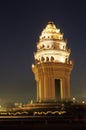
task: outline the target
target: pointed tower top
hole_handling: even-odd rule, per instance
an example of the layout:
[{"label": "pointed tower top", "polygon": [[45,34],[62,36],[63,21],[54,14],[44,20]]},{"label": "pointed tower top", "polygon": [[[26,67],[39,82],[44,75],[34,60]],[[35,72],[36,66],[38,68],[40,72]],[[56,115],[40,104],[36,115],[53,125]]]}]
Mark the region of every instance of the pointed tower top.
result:
[{"label": "pointed tower top", "polygon": [[55,24],[54,23],[54,22],[49,21],[45,28],[43,30],[40,37],[40,40],[49,39],[55,39],[62,40],[63,38],[63,34],[61,34],[60,29],[56,28]]}]

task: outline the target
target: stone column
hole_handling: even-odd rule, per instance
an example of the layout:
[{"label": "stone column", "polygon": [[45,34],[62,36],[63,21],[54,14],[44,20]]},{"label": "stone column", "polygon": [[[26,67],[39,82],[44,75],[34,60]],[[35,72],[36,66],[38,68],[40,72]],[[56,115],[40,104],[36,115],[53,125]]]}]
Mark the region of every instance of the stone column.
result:
[{"label": "stone column", "polygon": [[39,101],[39,81],[37,81],[37,101]]},{"label": "stone column", "polygon": [[45,77],[41,76],[41,102],[44,98],[44,78]]},{"label": "stone column", "polygon": [[51,89],[51,94],[53,101],[56,97],[55,96],[55,79],[53,77],[51,80],[51,86],[52,84]]},{"label": "stone column", "polygon": [[67,100],[68,99],[70,98],[70,77],[67,77],[66,82],[66,96],[65,94]]},{"label": "stone column", "polygon": [[47,75],[44,75],[44,100],[47,100],[48,96],[48,79]]},{"label": "stone column", "polygon": [[39,80],[39,101],[41,101],[41,80]]},{"label": "stone column", "polygon": [[62,82],[61,91],[61,99],[63,100],[65,97],[65,78],[62,78]]}]

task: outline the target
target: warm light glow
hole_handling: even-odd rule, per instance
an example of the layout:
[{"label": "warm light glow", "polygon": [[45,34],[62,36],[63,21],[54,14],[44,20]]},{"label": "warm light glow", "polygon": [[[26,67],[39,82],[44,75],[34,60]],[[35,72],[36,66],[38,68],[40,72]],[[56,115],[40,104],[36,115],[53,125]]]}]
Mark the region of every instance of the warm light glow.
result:
[{"label": "warm light glow", "polygon": [[76,98],[74,97],[72,99],[74,104],[75,102],[76,104]]},{"label": "warm light glow", "polygon": [[82,101],[82,104],[85,104],[85,101]]},{"label": "warm light glow", "polygon": [[57,114],[61,115],[66,113],[66,111],[46,111],[48,112],[40,111],[42,112],[37,111],[39,112],[34,112],[34,115],[44,115],[53,114],[51,115]]},{"label": "warm light glow", "polygon": [[73,101],[77,100],[75,99],[77,98],[73,97]]},{"label": "warm light glow", "polygon": [[34,64],[32,64],[32,68],[34,68]]},{"label": "warm light glow", "polygon": [[63,34],[60,33],[60,29],[57,29],[53,22],[48,22],[47,26],[43,29],[42,34],[41,32],[40,40],[47,39],[53,39],[51,38],[61,40],[63,39]]},{"label": "warm light glow", "polygon": [[31,100],[30,104],[33,104],[33,100]]},{"label": "warm light glow", "polygon": [[[36,64],[32,65],[32,69],[34,73],[36,82],[37,82],[37,101],[41,102],[45,101],[54,100],[65,99],[69,99],[70,97],[70,74],[73,67],[73,64],[69,64],[72,63],[69,59],[70,53],[71,53],[70,49],[67,48],[67,41],[65,41],[63,37],[63,33],[60,32],[60,29],[56,28],[55,24],[52,22],[48,22],[47,26],[44,28],[40,36],[39,40],[37,44],[37,51],[34,53],[35,63]],[[59,84],[59,89],[56,93],[57,89],[56,87],[58,83]],[[58,93],[60,94],[57,94]]]},{"label": "warm light glow", "polygon": [[[37,44],[37,51],[38,52],[34,53],[35,60],[41,63],[42,62],[53,62],[51,61],[55,62],[64,63],[68,63],[68,61],[70,54],[70,49],[67,49],[66,45],[67,43],[68,42],[63,39],[63,35],[60,31],[60,29],[57,29],[54,23],[52,22],[48,22],[47,26],[44,28],[41,34],[39,42]],[[34,67],[33,65],[32,67]]]}]

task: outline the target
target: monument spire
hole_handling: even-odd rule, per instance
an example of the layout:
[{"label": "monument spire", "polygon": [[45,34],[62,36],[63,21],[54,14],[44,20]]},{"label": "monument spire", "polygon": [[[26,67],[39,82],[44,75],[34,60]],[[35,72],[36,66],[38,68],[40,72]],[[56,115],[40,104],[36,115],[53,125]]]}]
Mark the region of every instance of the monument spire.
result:
[{"label": "monument spire", "polygon": [[36,64],[32,65],[32,69],[34,73],[36,82],[37,82],[37,101],[52,101],[69,99],[70,97],[70,75],[73,68],[73,64],[71,60],[69,58],[71,51],[67,46],[67,42],[64,40],[63,33],[60,32],[60,28],[59,30],[55,25],[54,22],[48,22],[48,23],[41,33],[40,37],[39,35],[39,40],[37,44],[37,50],[34,54],[35,63]]}]

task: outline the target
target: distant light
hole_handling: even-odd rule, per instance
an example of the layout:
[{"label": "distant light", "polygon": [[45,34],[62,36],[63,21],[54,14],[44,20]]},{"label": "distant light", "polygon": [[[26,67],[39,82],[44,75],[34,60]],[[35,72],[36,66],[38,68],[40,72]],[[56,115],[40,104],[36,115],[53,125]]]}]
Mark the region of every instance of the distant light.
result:
[{"label": "distant light", "polygon": [[34,64],[32,64],[32,68],[34,68]]},{"label": "distant light", "polygon": [[76,98],[74,96],[72,99],[73,103],[76,103]]},{"label": "distant light", "polygon": [[77,100],[75,99],[77,98],[73,97],[73,101]]},{"label": "distant light", "polygon": [[82,104],[85,104],[85,101],[82,101]]},{"label": "distant light", "polygon": [[33,104],[33,100],[31,100],[30,104]]}]

